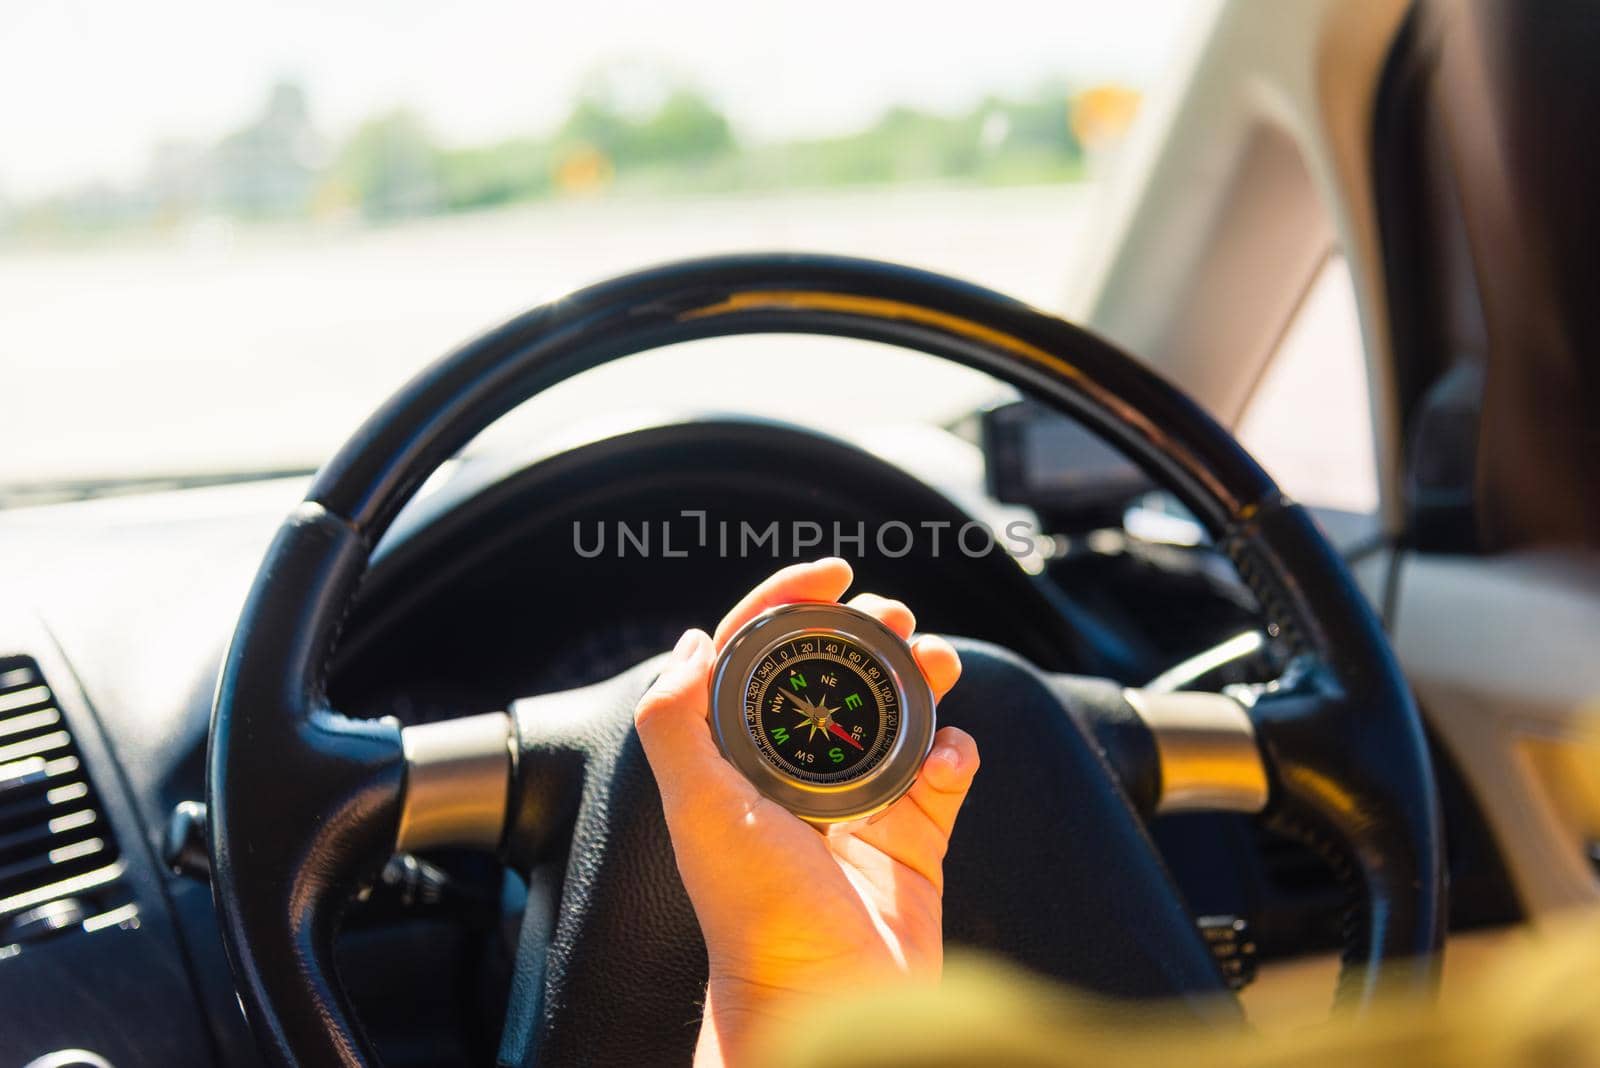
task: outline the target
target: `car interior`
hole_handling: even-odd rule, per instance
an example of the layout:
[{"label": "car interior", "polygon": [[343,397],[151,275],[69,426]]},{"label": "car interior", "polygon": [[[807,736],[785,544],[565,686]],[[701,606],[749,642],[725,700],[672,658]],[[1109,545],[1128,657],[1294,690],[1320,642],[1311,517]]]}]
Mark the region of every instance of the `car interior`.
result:
[{"label": "car interior", "polygon": [[[1600,657],[1600,203],[1592,117],[1600,106],[1600,16],[1584,2],[1232,0],[1213,4],[1130,136],[1071,294],[1046,311],[946,274],[821,251],[716,254],[638,269],[543,302],[422,367],[311,473],[295,472],[4,507],[0,519],[0,1048],[13,1064],[683,1064],[692,1055],[707,964],[629,713],[679,632],[708,625],[774,568],[844,549],[861,586],[914,600],[919,628],[953,637],[967,670],[938,713],[978,738],[985,765],[947,857],[946,939],[1102,996],[1165,1002],[1197,1017],[1279,1031],[1404,992],[1447,997],[1488,959],[1558,917],[1600,904]],[[600,367],[618,382],[697,344],[731,352],[768,334],[794,335],[764,375],[776,391],[810,345],[896,346],[988,376],[994,400],[934,426],[875,425],[872,418],[791,421],[725,407],[711,381],[699,408],[593,410],[577,429],[475,443],[501,416]],[[1371,505],[1322,506],[1251,458],[1264,395],[1293,424],[1333,383],[1270,395],[1297,321],[1331,277],[1354,307],[1363,425],[1327,433],[1370,439]],[[870,531],[919,532],[904,549]]]}]

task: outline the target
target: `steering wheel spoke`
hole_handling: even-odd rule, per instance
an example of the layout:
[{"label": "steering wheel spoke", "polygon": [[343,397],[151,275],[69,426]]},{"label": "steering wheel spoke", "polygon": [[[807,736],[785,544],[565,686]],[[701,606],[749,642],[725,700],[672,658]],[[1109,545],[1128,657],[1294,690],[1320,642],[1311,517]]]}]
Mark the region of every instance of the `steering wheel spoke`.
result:
[{"label": "steering wheel spoke", "polygon": [[405,764],[405,781],[394,851],[409,852],[445,847],[476,849],[499,853],[516,869],[524,872],[564,845],[593,764],[616,751],[632,729],[632,708],[656,672],[657,657],[600,684],[513,700],[507,712],[496,711],[406,727],[400,732]]},{"label": "steering wheel spoke", "polygon": [[[1339,990],[1341,1004],[1364,1007],[1386,991],[1398,997],[1429,993],[1436,986],[1438,960],[1423,947],[1443,935],[1443,896],[1419,900],[1412,888],[1442,878],[1442,858],[1436,849],[1419,849],[1438,819],[1433,797],[1417,794],[1414,781],[1402,770],[1416,755],[1408,746],[1396,745],[1389,726],[1397,719],[1380,692],[1352,693],[1332,667],[1317,656],[1303,656],[1275,683],[1239,694],[1247,703],[1272,780],[1272,800],[1263,813],[1264,826],[1314,851],[1330,866],[1346,892],[1344,961]],[[1360,966],[1379,959],[1386,963],[1381,971]]]},{"label": "steering wheel spoke", "polygon": [[[655,779],[634,728],[633,709],[661,668],[658,656],[597,684],[513,702],[518,761],[505,846],[508,863],[528,874],[535,905],[524,918],[501,1052],[502,1063],[687,1063],[694,1044],[698,1001],[704,996],[706,961],[694,915],[678,876]],[[628,1006],[630,1024],[621,1027],[611,1012],[594,1013],[599,1004]]]},{"label": "steering wheel spoke", "polygon": [[1261,812],[1268,803],[1271,779],[1246,707],[1230,695],[1193,691],[1166,691],[1124,687],[1106,680],[1059,675],[1050,681],[1066,707],[1092,737],[1137,810],[1146,817],[1177,812],[1204,811]]},{"label": "steering wheel spoke", "polygon": [[492,712],[405,727],[401,736],[406,768],[406,783],[396,835],[395,851],[406,852],[451,846],[497,851],[504,835],[514,757],[512,719],[505,712]]}]

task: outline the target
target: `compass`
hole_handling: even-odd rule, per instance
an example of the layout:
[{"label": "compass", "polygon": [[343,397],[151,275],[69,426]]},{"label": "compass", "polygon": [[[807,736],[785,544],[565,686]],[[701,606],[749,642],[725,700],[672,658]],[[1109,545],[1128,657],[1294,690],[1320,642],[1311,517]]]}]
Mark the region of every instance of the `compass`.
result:
[{"label": "compass", "polygon": [[839,604],[807,603],[772,608],[741,628],[723,649],[714,672],[711,697],[713,730],[723,754],[766,796],[815,825],[841,823],[867,818],[887,807],[908,790],[930,748],[935,729],[934,698],[905,640],[874,617]]}]

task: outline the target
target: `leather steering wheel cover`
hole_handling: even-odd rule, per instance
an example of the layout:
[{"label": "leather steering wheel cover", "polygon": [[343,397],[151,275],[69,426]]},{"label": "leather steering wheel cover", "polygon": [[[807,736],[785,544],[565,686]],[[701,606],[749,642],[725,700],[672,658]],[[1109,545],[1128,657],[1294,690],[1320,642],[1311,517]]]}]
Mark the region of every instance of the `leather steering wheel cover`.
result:
[{"label": "leather steering wheel cover", "polygon": [[359,1064],[372,1062],[334,971],[333,939],[340,913],[354,890],[375,874],[393,850],[404,774],[399,728],[393,721],[347,719],[328,708],[323,691],[326,664],[367,563],[367,547],[348,524],[314,505],[301,505],[278,531],[247,600],[222,667],[209,735],[206,788],[212,890],[243,1007],[259,1041],[282,1063]]},{"label": "leather steering wheel cover", "polygon": [[1347,892],[1343,961],[1338,994],[1341,1004],[1363,1008],[1382,995],[1428,995],[1436,990],[1447,919],[1446,875],[1442,818],[1421,718],[1380,624],[1343,562],[1303,507],[1278,505],[1237,526],[1223,545],[1290,652],[1306,656],[1311,676],[1282,697],[1259,701],[1252,717],[1273,782],[1265,825],[1314,849],[1332,866]]},{"label": "leather steering wheel cover", "polygon": [[[1442,935],[1442,833],[1420,721],[1375,620],[1345,568],[1301,510],[1284,502],[1270,479],[1228,434],[1188,398],[1132,358],[1075,326],[990,291],[927,272],[855,259],[786,254],[720,257],[653,268],[591,287],[517,317],[431,365],[378,410],[322,470],[264,562],[225,665],[213,719],[209,771],[216,895],[247,1011],[280,1059],[358,1063],[366,1051],[328,968],[336,888],[371,864],[402,790],[398,741],[381,726],[355,729],[321,706],[326,664],[371,548],[428,475],[506,411],[559,381],[620,356],[696,338],[759,332],[815,333],[880,341],[956,360],[1009,382],[1092,426],[1182,500],[1237,562],[1273,624],[1327,667],[1343,718],[1322,707],[1267,730],[1269,751],[1290,769],[1276,817],[1284,829],[1327,828],[1330,856],[1353,856],[1369,905],[1364,939],[1353,933],[1347,959],[1361,965],[1363,999],[1381,986],[1385,965],[1405,956],[1424,963],[1402,975],[1403,986],[1428,986]],[[277,773],[317,770],[329,781],[307,792],[293,813],[330,821],[327,832],[294,834],[250,813],[250,790],[268,786]],[[1328,778],[1360,787],[1332,794],[1305,786]],[[275,840],[257,853],[234,847],[249,834]],[[1305,740],[1334,729],[1349,752]],[[271,861],[300,867],[270,873]]]}]

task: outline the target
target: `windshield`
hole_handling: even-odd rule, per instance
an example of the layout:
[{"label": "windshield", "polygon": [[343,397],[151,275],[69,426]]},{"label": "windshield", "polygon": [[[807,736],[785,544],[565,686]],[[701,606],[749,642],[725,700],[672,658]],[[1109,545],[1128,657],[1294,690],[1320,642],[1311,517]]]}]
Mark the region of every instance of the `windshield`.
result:
[{"label": "windshield", "polygon": [[[317,4],[9,0],[0,18],[0,358],[10,402],[0,428],[0,485],[260,473],[315,468],[382,399],[426,363],[482,328],[575,285],[671,258],[748,249],[803,249],[881,257],[953,273],[1048,307],[1060,301],[1098,191],[1111,180],[1118,147],[1183,30],[1184,0],[1036,3],[1014,0],[940,9],[838,2],[768,5],[705,0],[607,5],[344,3]],[[756,411],[825,424],[829,414],[770,397],[770,370],[755,370],[750,354],[806,345],[820,363],[878,376],[906,418],[941,421],[981,403],[995,388],[984,376],[878,348],[793,339],[734,339],[595,373],[544,404],[553,418],[676,405]]]}]

